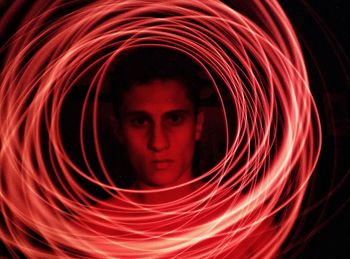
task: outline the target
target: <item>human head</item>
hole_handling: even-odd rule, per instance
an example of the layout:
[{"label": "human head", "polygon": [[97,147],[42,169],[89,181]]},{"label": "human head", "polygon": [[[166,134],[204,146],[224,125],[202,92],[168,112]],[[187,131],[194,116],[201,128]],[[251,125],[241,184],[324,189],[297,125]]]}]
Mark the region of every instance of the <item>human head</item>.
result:
[{"label": "human head", "polygon": [[181,183],[188,180],[192,177],[192,166],[195,147],[195,142],[200,138],[203,122],[203,114],[199,110],[199,89],[198,66],[189,58],[184,55],[172,50],[161,48],[145,48],[132,51],[118,60],[111,70],[110,74],[114,109],[116,117],[117,133],[118,139],[125,148],[139,184],[154,187],[166,187]]},{"label": "human head", "polygon": [[112,101],[114,111],[116,116],[119,117],[120,107],[125,91],[126,93],[133,85],[140,84],[144,84],[156,79],[172,79],[182,83],[186,90],[187,95],[193,105],[195,113],[198,113],[200,98],[200,90],[203,79],[200,78],[199,74],[201,74],[202,70],[191,58],[175,50],[159,47],[144,47],[126,51],[120,55],[109,71],[108,78],[111,82]]}]

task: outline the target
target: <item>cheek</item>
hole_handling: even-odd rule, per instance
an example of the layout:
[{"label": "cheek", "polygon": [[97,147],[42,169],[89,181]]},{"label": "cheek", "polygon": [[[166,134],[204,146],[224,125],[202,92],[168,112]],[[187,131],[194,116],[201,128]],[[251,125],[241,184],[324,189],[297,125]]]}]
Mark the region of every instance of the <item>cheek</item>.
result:
[{"label": "cheek", "polygon": [[132,167],[135,171],[136,174],[142,174],[146,171],[147,165],[147,157],[146,155],[147,151],[145,147],[144,140],[144,138],[140,138],[138,135],[134,136],[130,134],[129,134],[128,138],[124,143],[127,152],[129,161],[131,163]]},{"label": "cheek", "polygon": [[178,152],[181,153],[191,153],[195,143],[195,135],[194,128],[191,124],[190,126],[184,127],[171,134],[171,138],[172,147],[177,150],[173,150]]},{"label": "cheek", "polygon": [[144,136],[141,134],[137,132],[134,132],[130,131],[126,134],[124,134],[124,144],[125,146],[128,151],[130,157],[132,158],[136,156],[139,156],[145,152],[146,142],[146,136]]}]

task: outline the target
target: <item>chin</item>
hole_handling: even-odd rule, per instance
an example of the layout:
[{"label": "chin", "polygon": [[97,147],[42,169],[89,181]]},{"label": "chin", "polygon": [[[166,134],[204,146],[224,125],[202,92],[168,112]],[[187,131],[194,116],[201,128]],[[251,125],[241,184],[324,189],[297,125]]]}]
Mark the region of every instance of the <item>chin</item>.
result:
[{"label": "chin", "polygon": [[155,176],[153,173],[153,177],[151,177],[146,180],[148,180],[147,182],[150,186],[155,187],[161,188],[164,187],[168,187],[176,185],[180,176],[176,177],[174,177],[174,173],[157,172]]}]

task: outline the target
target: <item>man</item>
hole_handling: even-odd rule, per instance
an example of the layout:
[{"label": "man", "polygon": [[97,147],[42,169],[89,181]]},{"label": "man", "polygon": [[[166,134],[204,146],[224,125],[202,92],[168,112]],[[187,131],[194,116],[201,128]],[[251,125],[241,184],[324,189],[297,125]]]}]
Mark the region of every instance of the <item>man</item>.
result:
[{"label": "man", "polygon": [[134,181],[130,189],[156,191],[131,195],[134,200],[138,202],[153,204],[173,201],[189,194],[199,187],[200,183],[194,181],[193,168],[193,161],[196,142],[200,139],[203,127],[204,115],[198,108],[199,98],[199,91],[198,66],[191,59],[180,53],[169,49],[161,48],[144,48],[131,51],[115,65],[111,72],[113,100],[115,115],[116,135],[119,142],[124,146],[134,174]]},{"label": "man", "polygon": [[[157,48],[145,48],[130,52],[111,69],[112,91],[115,116],[114,116],[115,133],[118,140],[124,147],[134,175],[134,180],[129,189],[136,191],[122,193],[123,197],[119,195],[101,203],[97,210],[96,219],[89,217],[90,222],[86,225],[93,231],[116,239],[116,244],[125,237],[127,241],[133,244],[132,248],[117,245],[109,246],[101,243],[101,251],[107,251],[120,257],[122,253],[133,256],[134,246],[136,250],[146,244],[149,237],[142,234],[152,231],[168,235],[181,227],[198,229],[225,214],[232,204],[230,199],[225,200],[225,196],[213,197],[204,209],[205,213],[195,213],[196,217],[177,217],[172,214],[167,218],[166,214],[157,215],[163,220],[157,221],[156,214],[142,206],[138,206],[139,203],[148,205],[170,203],[186,197],[187,201],[191,202],[191,195],[204,184],[195,180],[193,162],[195,151],[196,142],[200,140],[203,128],[204,116],[199,108],[198,81],[196,70],[199,68],[188,58],[174,51]],[[244,237],[243,242],[237,242],[227,251],[222,251],[221,255],[230,258],[250,258],[264,248],[264,244],[273,237],[274,229],[270,220],[266,220],[249,235]],[[193,243],[191,249],[200,250],[222,241],[230,235],[209,236]],[[243,230],[241,221],[232,226],[237,228],[238,234]],[[173,256],[170,252],[162,250],[169,258]],[[175,249],[174,255],[180,252]],[[154,237],[155,242],[161,240]]]}]

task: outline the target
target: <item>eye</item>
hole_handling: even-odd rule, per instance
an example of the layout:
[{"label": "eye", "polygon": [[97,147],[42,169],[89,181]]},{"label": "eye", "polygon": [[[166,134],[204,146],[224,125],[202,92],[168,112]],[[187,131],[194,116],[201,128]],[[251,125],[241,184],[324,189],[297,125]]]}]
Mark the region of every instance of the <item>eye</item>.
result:
[{"label": "eye", "polygon": [[143,117],[134,117],[136,118],[132,118],[131,121],[130,120],[132,126],[138,128],[146,127],[148,124],[148,122],[147,118]]},{"label": "eye", "polygon": [[167,122],[172,125],[180,125],[183,121],[184,117],[183,115],[174,113],[175,114],[169,114],[167,118]]}]

